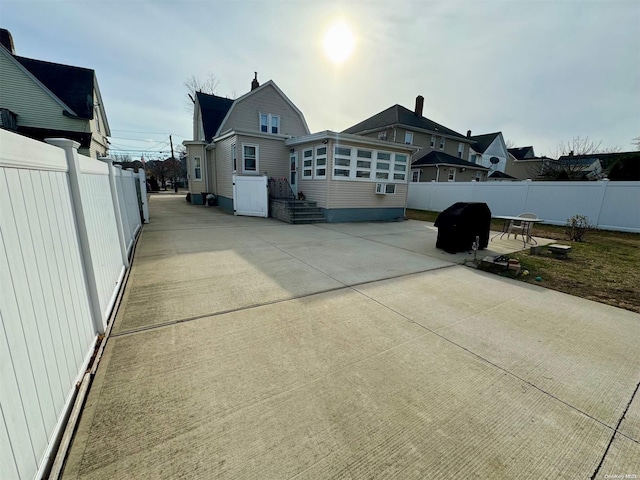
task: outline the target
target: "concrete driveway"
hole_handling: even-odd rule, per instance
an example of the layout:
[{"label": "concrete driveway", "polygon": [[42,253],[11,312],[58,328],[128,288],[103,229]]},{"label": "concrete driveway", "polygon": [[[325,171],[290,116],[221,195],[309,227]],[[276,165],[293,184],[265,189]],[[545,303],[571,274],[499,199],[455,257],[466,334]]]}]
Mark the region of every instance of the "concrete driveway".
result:
[{"label": "concrete driveway", "polygon": [[[65,478],[214,478],[218,479],[359,478],[615,478],[610,475],[640,475],[640,315],[545,289],[487,274],[460,265],[469,254],[450,255],[435,249],[436,230],[428,223],[412,221],[391,223],[288,225],[273,220],[230,216],[211,208],[188,206],[182,196],[163,195],[151,198],[152,223],[144,227],[124,299],[81,418],[64,473]],[[493,254],[517,250],[523,244],[513,239],[490,243]]]}]

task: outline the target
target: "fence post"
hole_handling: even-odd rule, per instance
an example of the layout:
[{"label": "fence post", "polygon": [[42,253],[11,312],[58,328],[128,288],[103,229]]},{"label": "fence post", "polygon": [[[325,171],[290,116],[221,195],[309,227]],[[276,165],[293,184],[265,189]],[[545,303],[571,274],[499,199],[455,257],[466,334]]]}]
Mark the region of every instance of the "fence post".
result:
[{"label": "fence post", "polygon": [[141,198],[143,215],[143,223],[148,224],[149,222],[149,212],[147,195],[146,182],[146,173],[144,169],[138,169],[138,177],[140,185]]},{"label": "fence post", "polygon": [[83,271],[88,291],[89,300],[94,327],[97,333],[102,334],[106,329],[106,319],[100,305],[96,279],[96,272],[91,254],[91,250],[81,193],[80,178],[81,173],[77,149],[81,145],[73,140],[58,138],[47,138],[45,142],[63,149],[67,160],[70,191],[81,255]]},{"label": "fence post", "polygon": [[115,180],[115,174],[114,170],[113,159],[109,158],[102,159],[108,164],[109,180],[110,189],[112,200],[112,204],[114,211],[121,253],[122,261],[126,269],[129,267],[129,261],[127,252],[127,248],[122,221],[121,213]]},{"label": "fence post", "polygon": [[599,227],[599,222],[606,195],[606,190],[609,183],[609,179],[608,178],[604,178],[599,181],[602,182],[602,194],[600,198],[600,205],[599,205],[597,217],[596,217],[594,226],[597,228]]}]

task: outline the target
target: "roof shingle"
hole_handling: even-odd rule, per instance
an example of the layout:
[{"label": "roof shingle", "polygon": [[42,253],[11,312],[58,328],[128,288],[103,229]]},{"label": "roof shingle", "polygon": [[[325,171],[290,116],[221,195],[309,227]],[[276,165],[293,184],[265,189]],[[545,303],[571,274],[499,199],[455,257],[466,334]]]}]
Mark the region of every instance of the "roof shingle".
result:
[{"label": "roof shingle", "polygon": [[221,124],[234,101],[233,100],[213,95],[197,92],[196,96],[200,106],[205,137],[205,141],[211,141]]},{"label": "roof shingle", "polygon": [[441,164],[452,165],[488,171],[488,168],[442,152],[436,151],[432,151],[418,158],[412,162],[412,167],[427,166],[432,166]]},{"label": "roof shingle", "polygon": [[343,131],[343,133],[349,133],[356,134],[361,132],[398,124],[421,129],[467,140],[468,138],[423,116],[418,116],[412,111],[400,105],[396,104],[377,114]]}]

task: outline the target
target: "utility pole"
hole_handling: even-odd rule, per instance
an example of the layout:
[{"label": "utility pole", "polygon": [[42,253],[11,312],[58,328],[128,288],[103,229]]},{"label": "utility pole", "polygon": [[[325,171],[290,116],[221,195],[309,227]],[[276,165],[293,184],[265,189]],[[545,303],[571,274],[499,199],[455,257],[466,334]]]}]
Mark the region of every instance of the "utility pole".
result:
[{"label": "utility pole", "polygon": [[173,175],[173,179],[174,193],[178,193],[177,179],[176,170],[176,160],[174,156],[174,152],[172,140],[172,135],[170,135],[171,157],[172,161]]}]

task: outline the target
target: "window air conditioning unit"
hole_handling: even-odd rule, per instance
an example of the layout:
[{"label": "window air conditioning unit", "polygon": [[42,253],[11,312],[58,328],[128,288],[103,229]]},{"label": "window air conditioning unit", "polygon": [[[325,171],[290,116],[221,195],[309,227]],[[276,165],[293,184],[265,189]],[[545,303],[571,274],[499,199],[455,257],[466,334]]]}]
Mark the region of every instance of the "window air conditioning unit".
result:
[{"label": "window air conditioning unit", "polygon": [[385,183],[376,183],[375,193],[378,194],[395,194],[396,189],[396,185],[395,184]]}]

